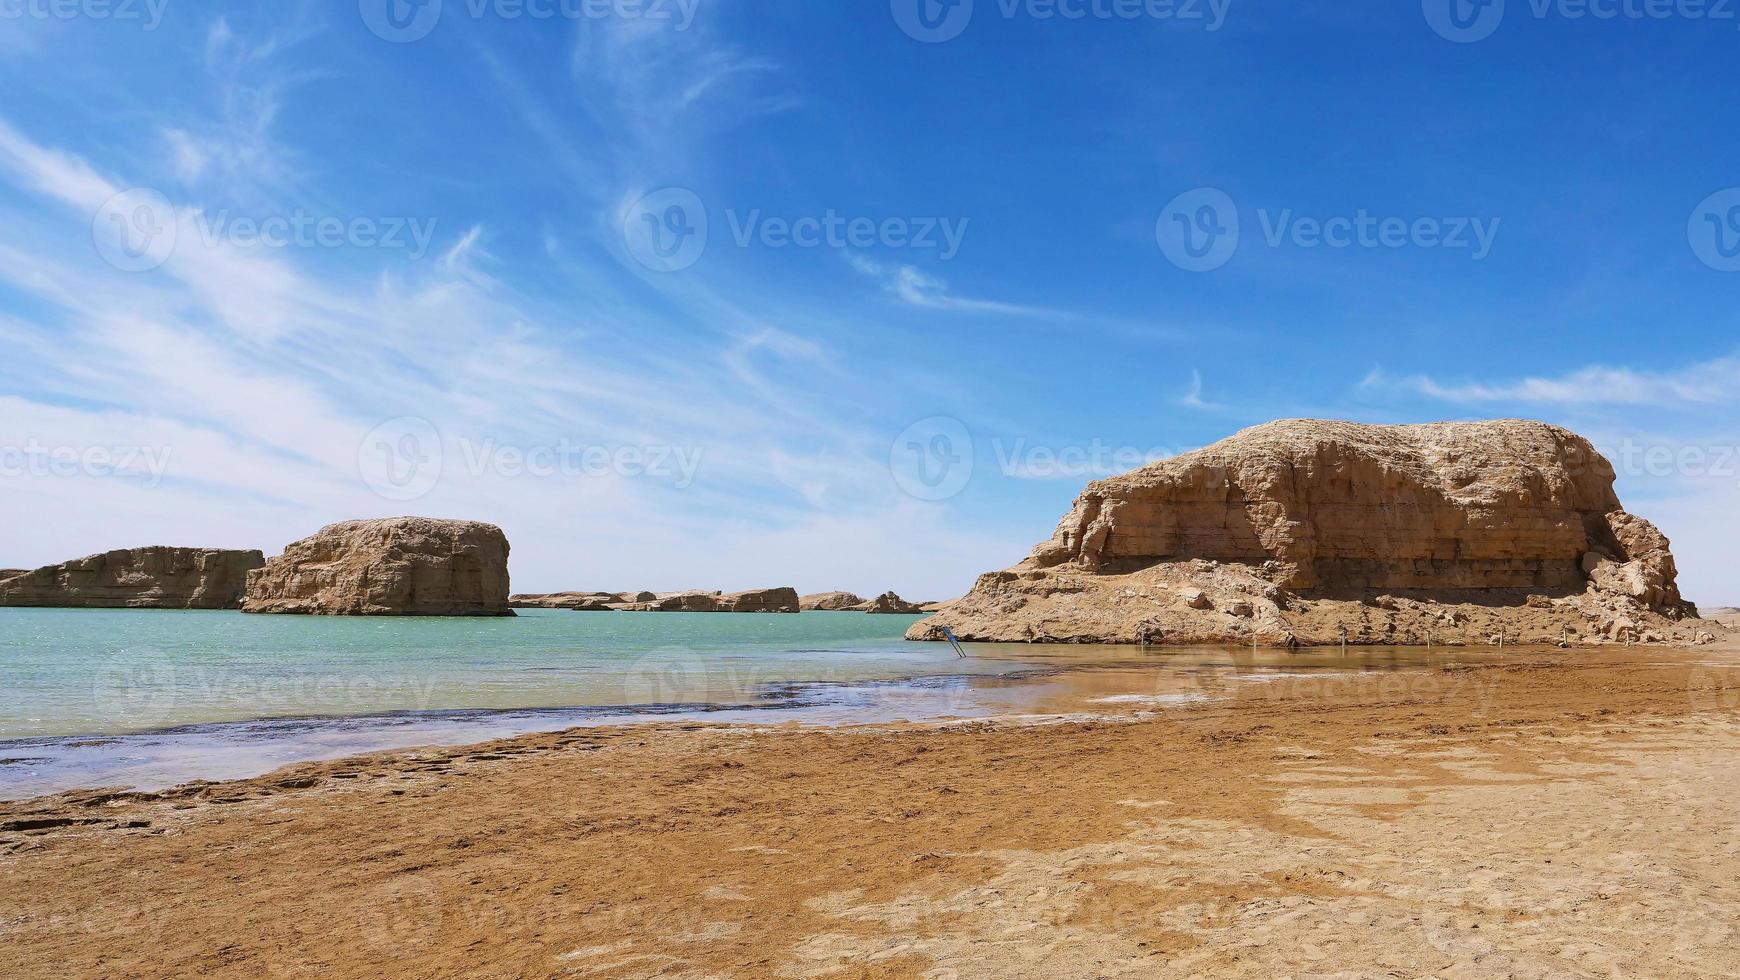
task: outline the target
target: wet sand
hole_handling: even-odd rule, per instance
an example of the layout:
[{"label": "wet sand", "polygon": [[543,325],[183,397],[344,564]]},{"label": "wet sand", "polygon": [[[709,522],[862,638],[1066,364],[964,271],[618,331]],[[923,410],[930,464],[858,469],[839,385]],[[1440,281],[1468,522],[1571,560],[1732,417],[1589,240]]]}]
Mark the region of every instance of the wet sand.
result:
[{"label": "wet sand", "polygon": [[1297,673],[1199,691],[1144,691],[1135,672],[1094,674],[1022,718],[829,729],[655,725],[539,734],[465,749],[406,751],[292,767],[258,779],[141,795],[84,793],[0,806],[0,940],[7,976],[929,977],[1702,977],[1739,975],[1740,650],[1516,651],[1504,662],[1385,673]]}]

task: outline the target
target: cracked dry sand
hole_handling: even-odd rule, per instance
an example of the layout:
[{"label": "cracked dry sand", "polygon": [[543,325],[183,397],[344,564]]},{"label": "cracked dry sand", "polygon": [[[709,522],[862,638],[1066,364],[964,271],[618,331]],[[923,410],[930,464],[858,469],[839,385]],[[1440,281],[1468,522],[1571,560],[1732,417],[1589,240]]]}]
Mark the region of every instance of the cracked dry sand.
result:
[{"label": "cracked dry sand", "polygon": [[1516,664],[1423,673],[1408,684],[1302,680],[1236,687],[1234,700],[1181,705],[1132,723],[759,731],[673,726],[537,736],[484,748],[380,755],[151,797],[68,796],[0,807],[0,837],[0,947],[6,976],[439,976],[955,978],[1062,977],[1531,978],[1740,977],[1740,671],[1708,654],[1528,655]]}]

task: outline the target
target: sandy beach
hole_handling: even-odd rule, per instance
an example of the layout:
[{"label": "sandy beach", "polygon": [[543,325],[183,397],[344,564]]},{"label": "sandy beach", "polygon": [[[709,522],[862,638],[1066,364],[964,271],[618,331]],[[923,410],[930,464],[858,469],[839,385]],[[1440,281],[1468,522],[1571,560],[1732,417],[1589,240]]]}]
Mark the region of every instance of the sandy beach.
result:
[{"label": "sandy beach", "polygon": [[1517,651],[1504,663],[1385,673],[1288,674],[1205,701],[1107,699],[1103,682],[1055,705],[1064,717],[833,729],[648,726],[542,735],[462,749],[401,752],[295,767],[259,779],[144,795],[81,793],[0,806],[0,932],[10,976],[852,977],[1708,977],[1740,974],[1734,937],[1740,863],[1740,653],[1731,642],[1716,650]]}]

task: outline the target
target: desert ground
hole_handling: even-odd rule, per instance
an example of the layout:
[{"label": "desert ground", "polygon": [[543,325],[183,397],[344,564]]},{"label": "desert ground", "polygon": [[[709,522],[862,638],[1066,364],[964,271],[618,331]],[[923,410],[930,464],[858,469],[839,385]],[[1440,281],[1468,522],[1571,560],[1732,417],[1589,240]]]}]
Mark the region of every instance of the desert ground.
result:
[{"label": "desert ground", "polygon": [[1200,700],[1057,703],[1057,717],[820,730],[679,725],[575,731],[464,748],[402,752],[290,768],[259,779],[141,795],[88,792],[0,806],[0,972],[9,977],[634,977],[701,978],[1740,977],[1740,647],[1727,635],[1716,649],[1513,650],[1503,662],[1374,674],[1288,674]]}]

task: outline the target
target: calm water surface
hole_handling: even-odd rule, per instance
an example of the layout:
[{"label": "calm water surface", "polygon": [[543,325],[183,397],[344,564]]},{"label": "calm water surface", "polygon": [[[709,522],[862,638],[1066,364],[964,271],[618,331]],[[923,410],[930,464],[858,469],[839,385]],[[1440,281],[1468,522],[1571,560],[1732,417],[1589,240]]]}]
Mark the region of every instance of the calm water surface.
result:
[{"label": "calm water surface", "polygon": [[1202,698],[1232,675],[1254,680],[1287,672],[1407,669],[1477,654],[1374,649],[1293,654],[1216,649],[1143,651],[1128,647],[973,644],[962,660],[946,644],[908,643],[901,637],[916,617],[836,613],[785,615],[610,613],[526,610],[512,619],[386,619],[248,616],[231,612],[0,609],[0,799],[92,786],[158,788],[195,778],[220,779],[253,776],[287,763],[418,745],[456,744],[585,725],[695,716],[718,721],[841,723],[981,717],[1035,710],[1064,698],[1147,708]]}]

